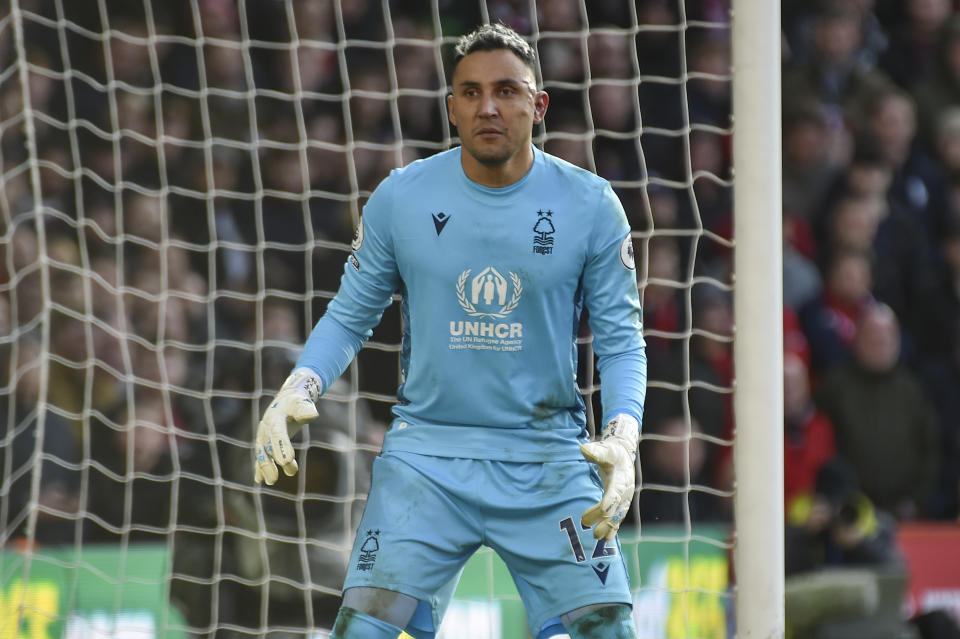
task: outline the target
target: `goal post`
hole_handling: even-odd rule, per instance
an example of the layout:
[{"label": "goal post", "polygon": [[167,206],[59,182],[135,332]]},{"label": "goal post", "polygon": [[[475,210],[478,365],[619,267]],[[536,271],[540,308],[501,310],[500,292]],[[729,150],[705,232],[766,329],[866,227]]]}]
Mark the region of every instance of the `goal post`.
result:
[{"label": "goal post", "polygon": [[736,576],[736,612],[739,637],[754,639],[779,639],[785,635],[784,598],[783,417],[782,363],[783,359],[781,189],[780,1],[733,0],[732,26],[734,133],[733,137],[735,234],[734,303],[735,330],[734,347],[735,386],[734,409],[736,428],[734,450],[736,539],[734,557]]}]

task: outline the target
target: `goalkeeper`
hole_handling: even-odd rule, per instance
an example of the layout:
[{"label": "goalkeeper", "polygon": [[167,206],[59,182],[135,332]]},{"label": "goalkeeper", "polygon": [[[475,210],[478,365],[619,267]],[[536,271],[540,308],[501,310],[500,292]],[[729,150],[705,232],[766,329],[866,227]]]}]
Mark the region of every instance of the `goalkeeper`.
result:
[{"label": "goalkeeper", "polygon": [[[337,294],[311,333],[295,368],[263,415],[256,438],[255,480],[274,484],[280,468],[289,476],[298,470],[289,436],[317,415],[314,403],[348,366],[398,291],[403,302],[402,379],[392,423],[373,468],[372,485],[350,560],[333,638],[396,639],[403,630],[417,639],[434,636],[466,560],[483,544],[495,550],[509,567],[527,611],[531,634],[537,639],[567,632],[573,639],[635,637],[628,577],[616,533],[633,499],[637,448],[646,384],[646,364],[632,246],[624,210],[607,182],[532,146],[532,125],[542,122],[550,97],[536,88],[534,51],[517,33],[502,25],[486,25],[459,39],[447,111],[460,136],[461,146],[394,171],[377,188],[366,203]],[[583,307],[587,308],[600,370],[605,425],[598,441],[589,442],[584,404],[576,386],[576,336]]]}]

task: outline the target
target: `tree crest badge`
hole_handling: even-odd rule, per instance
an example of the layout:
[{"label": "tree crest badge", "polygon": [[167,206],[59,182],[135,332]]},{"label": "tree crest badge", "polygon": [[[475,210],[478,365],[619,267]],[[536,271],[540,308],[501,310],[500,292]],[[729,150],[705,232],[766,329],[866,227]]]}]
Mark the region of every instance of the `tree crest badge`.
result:
[{"label": "tree crest badge", "polygon": [[553,235],[556,230],[551,218],[554,212],[538,210],[537,214],[538,218],[533,228],[534,233],[533,244],[533,254],[548,255],[552,254],[554,241]]},{"label": "tree crest badge", "polygon": [[357,565],[357,569],[361,571],[369,571],[373,569],[380,547],[379,538],[381,531],[377,528],[376,530],[366,530],[366,538],[360,549]]}]

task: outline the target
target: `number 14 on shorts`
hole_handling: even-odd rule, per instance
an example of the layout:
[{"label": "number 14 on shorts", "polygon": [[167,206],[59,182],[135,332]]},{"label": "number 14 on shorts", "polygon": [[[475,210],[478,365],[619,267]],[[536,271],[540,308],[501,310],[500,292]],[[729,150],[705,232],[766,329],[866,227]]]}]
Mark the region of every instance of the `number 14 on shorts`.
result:
[{"label": "number 14 on shorts", "polygon": [[[559,528],[567,534],[572,551],[578,563],[586,561],[585,549],[583,548],[577,528],[572,517],[568,517],[559,522]],[[597,539],[590,559],[615,556],[617,553],[616,546],[607,546],[604,539]],[[582,530],[590,530],[590,526],[581,525]]]}]

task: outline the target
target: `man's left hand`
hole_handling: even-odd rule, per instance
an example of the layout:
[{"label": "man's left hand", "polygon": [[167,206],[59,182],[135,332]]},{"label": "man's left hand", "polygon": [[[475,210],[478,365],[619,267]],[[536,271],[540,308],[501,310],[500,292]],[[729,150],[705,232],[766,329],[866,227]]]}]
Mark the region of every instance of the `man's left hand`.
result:
[{"label": "man's left hand", "polygon": [[599,468],[604,490],[602,500],[584,512],[582,516],[582,524],[586,526],[594,526],[594,537],[612,542],[631,504],[635,489],[635,468],[639,437],[639,424],[635,418],[621,413],[609,421],[603,430],[600,441],[587,443],[580,446],[582,453],[587,460],[596,464]]}]

